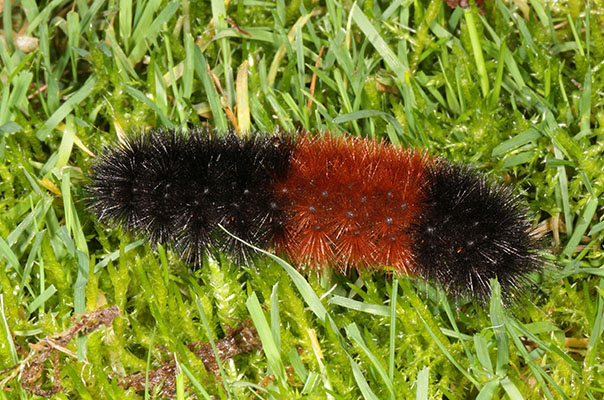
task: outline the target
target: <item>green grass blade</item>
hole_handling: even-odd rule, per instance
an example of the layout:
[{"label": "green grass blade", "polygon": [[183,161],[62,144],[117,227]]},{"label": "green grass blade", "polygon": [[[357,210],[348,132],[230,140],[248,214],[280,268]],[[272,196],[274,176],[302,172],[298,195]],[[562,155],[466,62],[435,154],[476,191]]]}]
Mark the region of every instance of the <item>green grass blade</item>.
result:
[{"label": "green grass blade", "polygon": [[429,395],[429,367],[423,367],[417,377],[416,386],[416,400],[427,400]]},{"label": "green grass blade", "polygon": [[92,92],[96,88],[97,80],[95,76],[91,76],[80,89],[79,89],[66,101],[58,108],[44,124],[44,126],[35,134],[39,140],[45,140],[50,133],[67,115],[73,112],[75,108],[79,106]]},{"label": "green grass blade", "polygon": [[276,376],[279,383],[284,386],[286,382],[286,375],[284,366],[280,356],[279,347],[274,338],[268,323],[265,317],[257,297],[254,292],[252,295],[247,298],[246,305],[261,340],[264,351],[272,371]]}]

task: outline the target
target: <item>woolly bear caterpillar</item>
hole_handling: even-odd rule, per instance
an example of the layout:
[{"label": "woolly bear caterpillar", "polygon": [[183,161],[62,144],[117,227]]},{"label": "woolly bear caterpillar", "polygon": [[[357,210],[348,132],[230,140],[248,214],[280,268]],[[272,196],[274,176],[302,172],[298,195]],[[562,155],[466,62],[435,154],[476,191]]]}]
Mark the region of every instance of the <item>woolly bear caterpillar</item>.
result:
[{"label": "woolly bear caterpillar", "polygon": [[417,150],[399,148],[379,141],[347,137],[296,135],[253,135],[242,138],[232,134],[220,137],[200,128],[183,132],[164,129],[153,129],[128,136],[124,142],[105,148],[92,168],[90,186],[91,208],[100,221],[120,226],[128,231],[148,237],[153,243],[169,243],[189,261],[211,249],[217,249],[245,261],[250,256],[248,247],[219,229],[219,224],[236,236],[259,247],[275,249],[297,264],[317,268],[332,266],[344,273],[349,268],[373,270],[389,266],[401,274],[408,274],[439,283],[453,296],[467,296],[484,303],[490,294],[489,279],[497,278],[506,297],[520,292],[530,283],[526,275],[543,268],[538,242],[531,234],[526,210],[519,197],[509,187],[491,181],[470,167],[452,163]]}]

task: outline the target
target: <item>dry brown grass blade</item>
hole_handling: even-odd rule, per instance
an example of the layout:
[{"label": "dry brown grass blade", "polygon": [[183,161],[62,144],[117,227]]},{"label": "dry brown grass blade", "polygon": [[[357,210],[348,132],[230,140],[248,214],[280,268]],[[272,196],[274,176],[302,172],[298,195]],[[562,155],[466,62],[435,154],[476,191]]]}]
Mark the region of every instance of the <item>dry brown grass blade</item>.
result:
[{"label": "dry brown grass blade", "polygon": [[[156,369],[148,372],[148,379],[146,372],[142,371],[127,377],[118,384],[125,389],[133,388],[137,392],[144,391],[146,386],[149,391],[157,391],[157,394],[163,397],[176,397],[176,376],[177,368],[175,355],[171,354],[170,359]],[[251,320],[247,320],[238,328],[233,330],[227,327],[227,335],[222,339],[215,341],[216,349],[221,362],[225,362],[238,354],[261,348],[261,343],[255,328],[249,326]],[[206,369],[214,373],[218,380],[220,380],[220,374],[217,360],[212,348],[211,343],[197,341],[189,344],[188,349],[201,359]]]},{"label": "dry brown grass blade", "polygon": [[[120,315],[120,309],[116,306],[107,308],[100,309],[84,314],[72,317],[72,326],[66,330],[54,336],[47,336],[35,343],[29,345],[30,351],[19,364],[0,372],[0,376],[8,373],[0,383],[0,389],[9,391],[6,385],[15,379],[19,379],[23,388],[29,392],[42,397],[49,397],[63,390],[60,375],[60,352],[76,358],[76,354],[66,348],[70,341],[78,334],[87,335],[102,326],[110,327],[114,319]],[[41,388],[47,382],[43,379],[47,359],[52,363],[52,383],[50,389]]]}]

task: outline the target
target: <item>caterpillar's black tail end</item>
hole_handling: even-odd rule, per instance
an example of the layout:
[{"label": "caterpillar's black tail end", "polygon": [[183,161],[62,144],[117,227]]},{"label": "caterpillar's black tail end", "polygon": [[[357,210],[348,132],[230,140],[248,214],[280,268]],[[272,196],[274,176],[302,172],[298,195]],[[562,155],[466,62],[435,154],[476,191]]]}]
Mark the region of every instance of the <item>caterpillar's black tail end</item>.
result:
[{"label": "caterpillar's black tail end", "polygon": [[511,304],[524,297],[527,291],[532,285],[528,275],[543,269],[546,263],[540,251],[542,246],[537,238],[532,234],[527,209],[511,188],[503,184],[494,182],[470,167],[439,161],[431,167],[426,189],[426,204],[428,208],[417,225],[416,257],[418,275],[442,285],[450,295],[462,297],[470,296],[483,305],[487,305],[491,292],[490,280],[496,278],[500,284],[504,303]]}]

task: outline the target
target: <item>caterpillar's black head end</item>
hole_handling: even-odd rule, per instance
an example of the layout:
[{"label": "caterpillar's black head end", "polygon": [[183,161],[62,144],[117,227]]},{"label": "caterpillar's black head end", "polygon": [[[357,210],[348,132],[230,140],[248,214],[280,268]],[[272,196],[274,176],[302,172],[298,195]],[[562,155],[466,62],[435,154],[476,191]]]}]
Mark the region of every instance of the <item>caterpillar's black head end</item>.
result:
[{"label": "caterpillar's black head end", "polygon": [[290,155],[293,150],[293,141],[285,135],[271,135],[255,134],[241,138],[230,132],[224,135],[202,128],[182,130],[160,128],[129,134],[124,140],[104,149],[91,167],[90,182],[87,188],[89,207],[101,222],[121,227],[126,231],[145,237],[153,244],[160,243],[170,245],[188,261],[198,262],[207,250],[220,250],[240,262],[248,262],[251,258],[250,249],[231,237],[222,235],[218,227],[219,223],[235,235],[262,248],[278,233],[274,228],[275,222],[284,218],[272,190],[273,181],[288,172]]},{"label": "caterpillar's black head end", "polygon": [[177,130],[155,129],[143,132],[132,132],[120,142],[116,142],[113,146],[103,148],[99,156],[91,166],[90,182],[86,187],[89,207],[96,216],[98,220],[109,225],[120,226],[125,230],[137,234],[144,234],[152,243],[168,243],[175,235],[176,218],[180,213],[179,202],[185,195],[186,190],[183,186],[190,157],[190,150],[185,136]]}]

